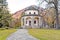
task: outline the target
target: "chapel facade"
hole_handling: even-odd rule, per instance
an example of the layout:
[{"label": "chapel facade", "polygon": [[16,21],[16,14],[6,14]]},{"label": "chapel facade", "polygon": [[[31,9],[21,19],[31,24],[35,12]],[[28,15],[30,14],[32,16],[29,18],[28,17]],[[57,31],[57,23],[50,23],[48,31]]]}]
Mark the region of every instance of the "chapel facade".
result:
[{"label": "chapel facade", "polygon": [[24,28],[38,28],[42,27],[42,16],[41,18],[39,9],[33,6],[31,6],[25,9],[21,18],[21,27]]}]

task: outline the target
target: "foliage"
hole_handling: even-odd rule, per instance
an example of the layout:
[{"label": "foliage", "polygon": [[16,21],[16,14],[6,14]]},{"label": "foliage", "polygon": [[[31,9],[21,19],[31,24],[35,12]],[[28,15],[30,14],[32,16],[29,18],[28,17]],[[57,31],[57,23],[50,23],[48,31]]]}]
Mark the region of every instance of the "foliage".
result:
[{"label": "foliage", "polygon": [[14,26],[14,28],[19,28],[21,25],[20,21],[16,22],[16,24]]},{"label": "foliage", "polygon": [[[1,12],[0,10],[0,24],[3,24],[2,28],[3,27],[9,27],[9,22],[10,22],[12,18],[11,19],[11,14],[9,14],[9,12],[6,7],[2,6],[2,8],[0,8]],[[0,25],[0,27],[1,27],[1,26]]]},{"label": "foliage", "polygon": [[[56,28],[59,28],[59,18],[58,18],[58,10],[60,6],[59,5],[60,5],[60,2],[59,2],[60,0],[41,0],[42,1],[38,0],[39,4],[40,5],[45,2],[44,1],[47,3],[47,5],[45,9],[51,8],[54,7],[55,8],[55,11],[54,12],[56,13],[52,15],[55,15],[55,23],[56,25],[55,26],[56,26]],[[47,17],[47,22],[49,26],[52,25],[52,22],[54,23],[53,21],[54,21],[54,16],[52,16],[50,15]],[[51,9],[51,10],[49,9],[50,11],[47,10],[49,14],[52,14],[53,13],[53,11],[51,11],[51,10],[53,10],[53,9]],[[50,20],[53,20],[53,21]],[[39,1],[40,1],[40,2]],[[51,13],[52,12],[52,13]]]},{"label": "foliage", "polygon": [[56,17],[55,10],[54,8],[50,8],[45,10],[47,11],[45,17],[44,15],[44,19],[50,27],[53,27],[55,20],[55,15]]},{"label": "foliage", "polygon": [[13,19],[10,24],[11,27],[14,28],[19,28],[21,25],[20,19],[14,19],[16,20]]}]

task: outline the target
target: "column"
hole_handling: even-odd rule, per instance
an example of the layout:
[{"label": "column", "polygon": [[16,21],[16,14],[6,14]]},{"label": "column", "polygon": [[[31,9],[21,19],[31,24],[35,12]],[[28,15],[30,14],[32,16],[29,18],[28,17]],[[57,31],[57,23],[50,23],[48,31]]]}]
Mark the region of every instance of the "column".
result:
[{"label": "column", "polygon": [[40,26],[40,16],[39,18],[39,28]]},{"label": "column", "polygon": [[24,16],[24,28],[26,28],[26,25],[25,27],[26,23],[26,18]]},{"label": "column", "polygon": [[[40,28],[39,23],[40,20],[39,19],[37,20],[38,24],[38,26],[37,24],[38,28]],[[38,16],[38,18],[39,18],[39,17]]]},{"label": "column", "polygon": [[42,25],[42,18],[39,17],[39,26],[41,29]]},{"label": "column", "polygon": [[33,29],[34,27],[34,17],[32,16],[31,22],[32,20],[31,25]]}]

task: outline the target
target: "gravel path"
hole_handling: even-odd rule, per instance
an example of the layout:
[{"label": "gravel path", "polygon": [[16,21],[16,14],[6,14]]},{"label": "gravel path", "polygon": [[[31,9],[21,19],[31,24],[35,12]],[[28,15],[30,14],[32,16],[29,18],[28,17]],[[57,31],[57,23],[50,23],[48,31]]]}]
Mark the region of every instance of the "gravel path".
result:
[{"label": "gravel path", "polygon": [[9,36],[6,40],[37,40],[37,39],[30,35],[29,35],[27,30],[25,29],[19,29],[19,30]]}]

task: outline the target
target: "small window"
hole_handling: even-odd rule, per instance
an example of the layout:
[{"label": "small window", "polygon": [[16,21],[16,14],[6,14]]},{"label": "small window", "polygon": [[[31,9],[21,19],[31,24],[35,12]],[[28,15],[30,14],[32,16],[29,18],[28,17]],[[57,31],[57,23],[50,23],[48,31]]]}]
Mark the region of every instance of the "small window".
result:
[{"label": "small window", "polygon": [[34,13],[35,15],[35,12]]},{"label": "small window", "polygon": [[23,26],[24,24],[24,17],[23,19]]},{"label": "small window", "polygon": [[31,12],[28,13],[31,14]]},{"label": "small window", "polygon": [[27,20],[26,23],[27,25]]},{"label": "small window", "polygon": [[34,24],[36,24],[36,21],[34,21]]}]

